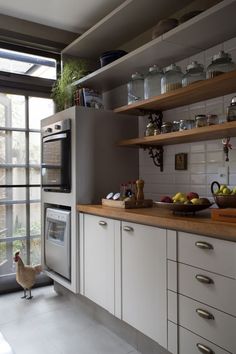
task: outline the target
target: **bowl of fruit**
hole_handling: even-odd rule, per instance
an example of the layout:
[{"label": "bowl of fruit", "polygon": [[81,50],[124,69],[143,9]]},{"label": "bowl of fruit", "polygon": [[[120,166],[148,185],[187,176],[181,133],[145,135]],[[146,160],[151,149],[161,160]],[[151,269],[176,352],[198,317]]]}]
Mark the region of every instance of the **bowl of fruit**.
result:
[{"label": "bowl of fruit", "polygon": [[217,181],[213,181],[211,185],[211,191],[214,198],[215,202],[219,208],[236,208],[236,187],[235,187],[231,190],[228,186],[224,185],[220,185]]},{"label": "bowl of fruit", "polygon": [[171,196],[166,196],[162,197],[160,202],[156,202],[155,204],[159,207],[166,209],[172,210],[175,213],[195,213],[195,212],[209,208],[213,204],[206,198],[200,198],[198,194],[194,192],[190,192],[187,194],[179,192],[174,195],[175,196],[169,197]]}]

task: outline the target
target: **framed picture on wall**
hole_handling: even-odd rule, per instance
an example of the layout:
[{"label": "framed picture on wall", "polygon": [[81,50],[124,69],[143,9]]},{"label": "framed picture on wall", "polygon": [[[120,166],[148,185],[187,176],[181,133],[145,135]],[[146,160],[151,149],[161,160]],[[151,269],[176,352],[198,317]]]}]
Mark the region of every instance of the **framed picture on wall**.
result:
[{"label": "framed picture on wall", "polygon": [[187,170],[187,153],[177,153],[179,154],[175,154],[175,170]]}]

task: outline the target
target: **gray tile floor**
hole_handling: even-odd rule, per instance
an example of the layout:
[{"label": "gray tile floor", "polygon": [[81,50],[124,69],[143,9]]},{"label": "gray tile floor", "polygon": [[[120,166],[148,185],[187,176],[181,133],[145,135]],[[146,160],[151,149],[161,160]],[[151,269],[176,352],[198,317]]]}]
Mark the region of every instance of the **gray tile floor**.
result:
[{"label": "gray tile floor", "polygon": [[[0,296],[0,331],[12,348],[15,354],[129,354],[138,354],[138,352],[131,346],[118,337],[108,329],[97,322],[74,303],[69,301],[67,297],[61,296],[54,292],[52,285],[48,287],[33,289],[33,299],[29,301],[19,298],[23,293],[14,293]],[[0,344],[0,354],[2,354],[1,349]]]}]

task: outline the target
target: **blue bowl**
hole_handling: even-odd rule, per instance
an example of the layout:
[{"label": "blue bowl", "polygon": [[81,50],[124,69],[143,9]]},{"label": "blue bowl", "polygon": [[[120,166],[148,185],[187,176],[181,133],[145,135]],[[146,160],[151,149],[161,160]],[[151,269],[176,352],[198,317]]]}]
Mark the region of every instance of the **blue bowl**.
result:
[{"label": "blue bowl", "polygon": [[110,63],[123,56],[127,54],[127,52],[123,50],[112,50],[110,51],[104,52],[100,57],[100,61],[101,67],[102,67]]}]

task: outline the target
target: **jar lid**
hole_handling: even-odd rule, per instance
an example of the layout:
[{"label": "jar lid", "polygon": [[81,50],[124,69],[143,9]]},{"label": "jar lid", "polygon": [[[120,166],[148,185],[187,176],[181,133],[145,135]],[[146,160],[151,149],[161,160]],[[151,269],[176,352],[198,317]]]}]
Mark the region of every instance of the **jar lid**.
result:
[{"label": "jar lid", "polygon": [[165,73],[169,71],[177,71],[181,72],[181,70],[180,66],[175,65],[177,64],[172,64],[168,66],[164,69],[164,71]]},{"label": "jar lid", "polygon": [[135,73],[131,75],[132,80],[143,79],[143,75],[137,72],[135,72]]},{"label": "jar lid", "polygon": [[192,61],[192,63],[187,66],[186,70],[188,71],[194,69],[198,69],[202,71],[204,70],[204,66],[196,61]]},{"label": "jar lid", "polygon": [[206,118],[206,115],[199,115],[201,114],[195,116],[195,118],[196,120]]},{"label": "jar lid", "polygon": [[231,56],[230,54],[225,52],[223,50],[221,51],[217,54],[215,54],[212,58],[212,60],[213,62],[220,59],[230,59],[231,61]]},{"label": "jar lid", "polygon": [[149,67],[149,73],[154,73],[155,72],[162,73],[162,71],[160,67],[156,65],[152,65],[154,66]]},{"label": "jar lid", "polygon": [[236,96],[234,96],[231,100],[231,104],[229,105],[236,105]]}]

